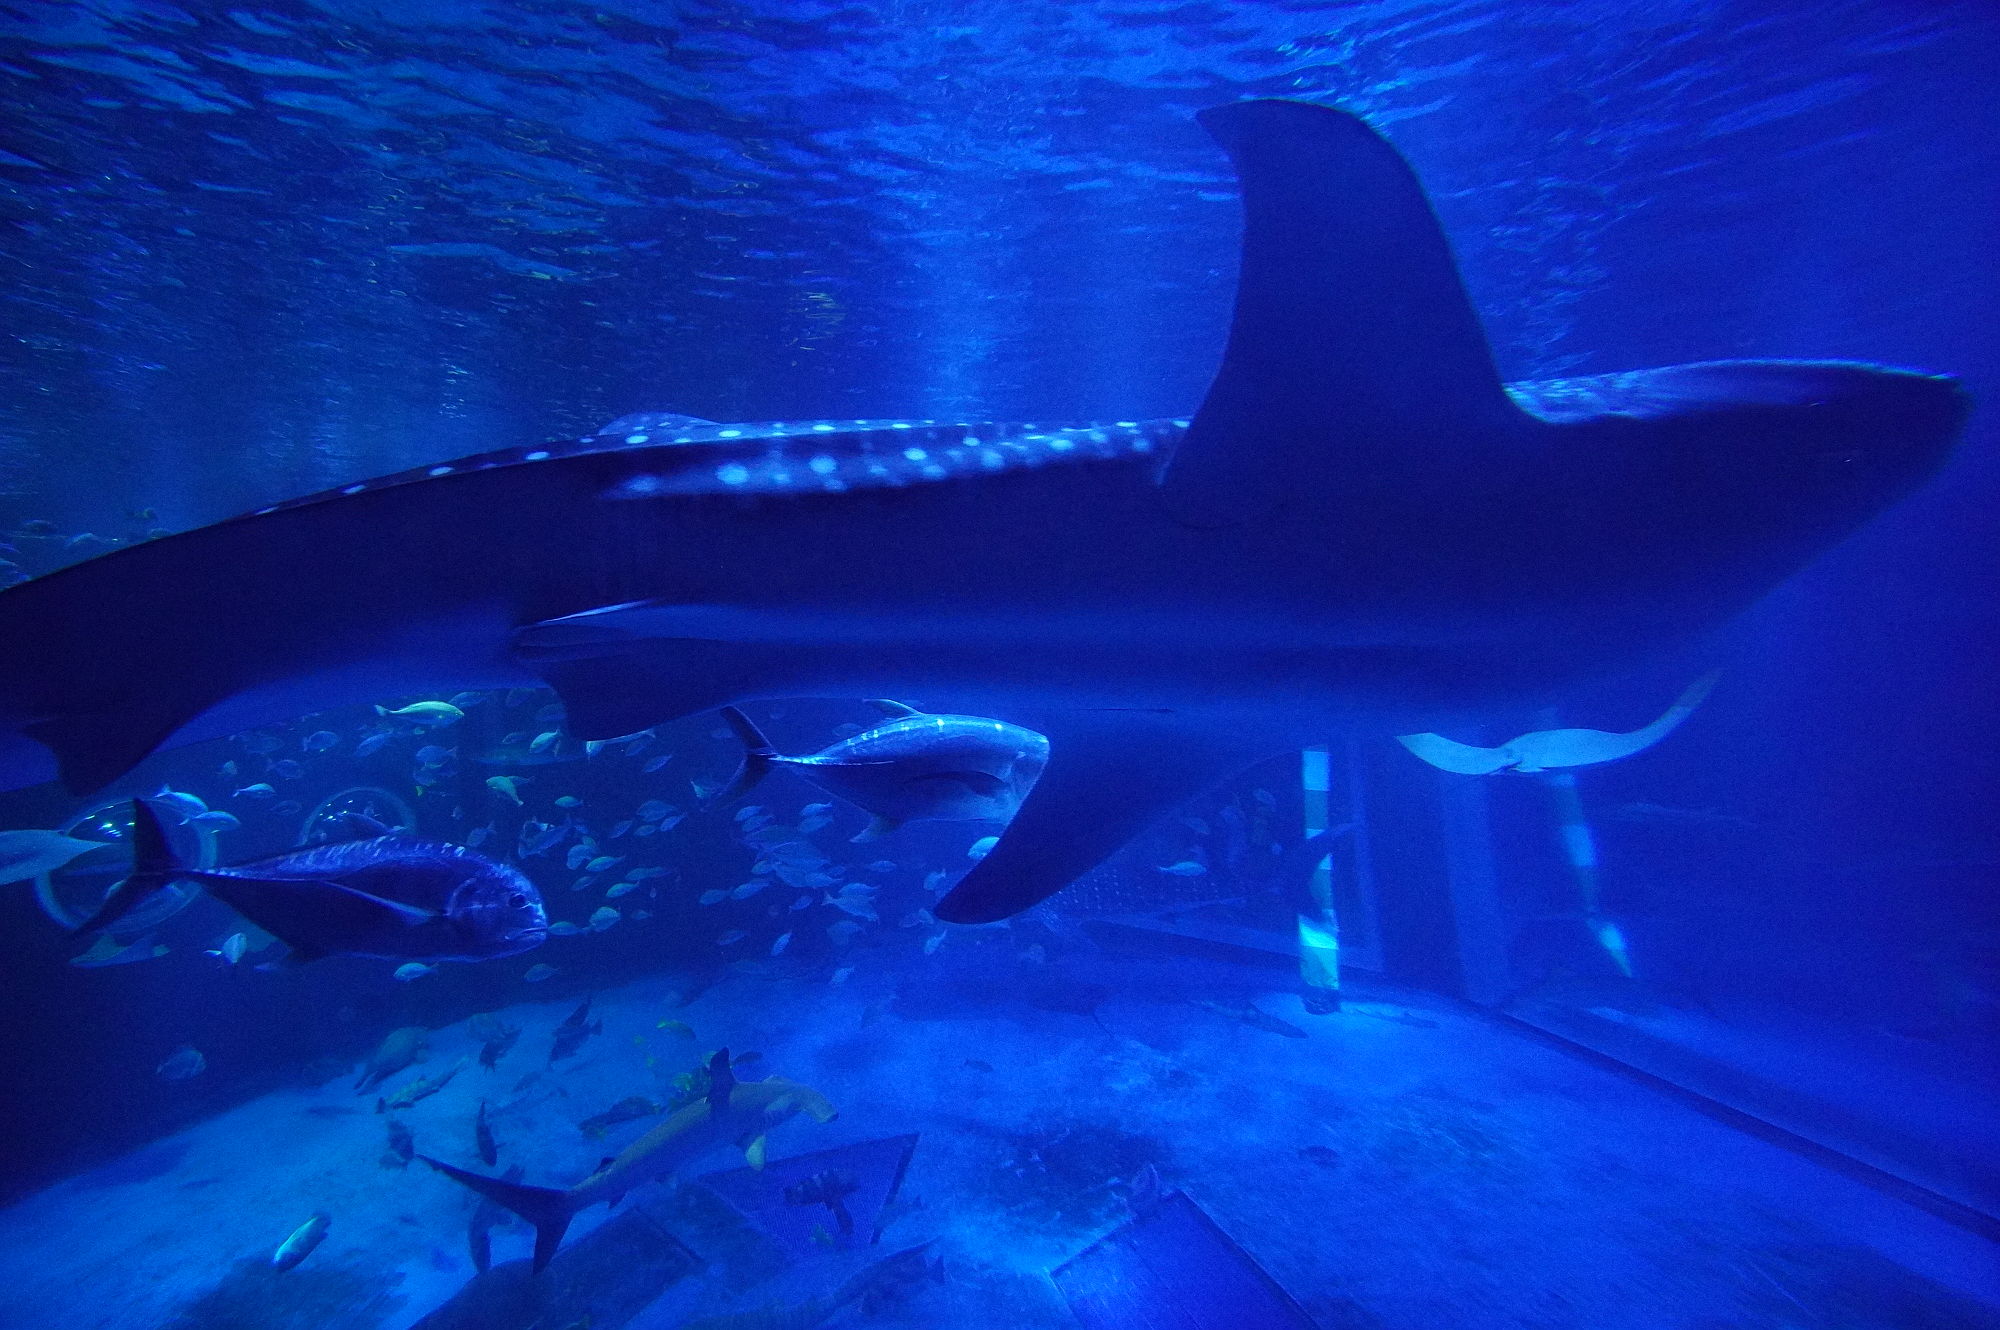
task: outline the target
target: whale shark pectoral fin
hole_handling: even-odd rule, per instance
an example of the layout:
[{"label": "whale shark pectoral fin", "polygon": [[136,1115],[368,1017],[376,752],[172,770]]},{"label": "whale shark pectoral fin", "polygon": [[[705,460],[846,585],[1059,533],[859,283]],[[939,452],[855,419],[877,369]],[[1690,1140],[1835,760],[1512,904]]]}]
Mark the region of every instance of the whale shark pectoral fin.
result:
[{"label": "whale shark pectoral fin", "polygon": [[1202,527],[1247,522],[1323,490],[1337,495],[1367,481],[1430,468],[1458,468],[1485,450],[1514,447],[1530,422],[1504,392],[1481,324],[1462,286],[1448,243],[1415,175],[1397,151],[1359,118],[1327,106],[1259,99],[1213,108],[1197,118],[1231,157],[1243,188],[1244,234],[1235,309],[1224,360],[1186,436],[1176,448],[1162,483],[1168,509],[1179,519]]},{"label": "whale shark pectoral fin", "polygon": [[737,701],[750,693],[752,681],[767,674],[768,650],[712,638],[683,636],[672,630],[688,626],[670,607],[646,606],[620,607],[531,624],[514,632],[514,659],[537,672],[562,700],[567,732],[581,740],[610,739]]},{"label": "whale shark pectoral fin", "polygon": [[83,795],[104,787],[135,767],[199,712],[201,707],[169,708],[138,699],[101,711],[73,712],[23,724],[22,732],[54,753],[60,779],[70,793]]},{"label": "whale shark pectoral fin", "polygon": [[514,630],[511,650],[516,660],[529,665],[573,659],[588,659],[641,647],[646,643],[703,636],[693,631],[698,609],[667,601],[641,601],[611,605],[528,624]]},{"label": "whale shark pectoral fin", "polygon": [[825,629],[809,617],[749,609],[725,604],[700,604],[665,599],[615,604],[525,625],[514,630],[511,646],[514,659],[528,665],[571,659],[589,658],[666,643],[684,642],[796,644]]},{"label": "whale shark pectoral fin", "polygon": [[1159,817],[1271,752],[1270,748],[1177,722],[1171,714],[1099,711],[1058,713],[1016,721],[1045,733],[1050,743],[1048,763],[992,850],[934,907],[935,917],[948,923],[991,923],[1028,909],[1071,883]]},{"label": "whale shark pectoral fin", "polygon": [[1460,743],[1433,733],[1423,733],[1397,736],[1398,742],[1424,762],[1441,770],[1458,774],[1475,775],[1490,774],[1515,765],[1520,761],[1519,755],[1513,752],[1511,744],[1495,748],[1484,748]]}]

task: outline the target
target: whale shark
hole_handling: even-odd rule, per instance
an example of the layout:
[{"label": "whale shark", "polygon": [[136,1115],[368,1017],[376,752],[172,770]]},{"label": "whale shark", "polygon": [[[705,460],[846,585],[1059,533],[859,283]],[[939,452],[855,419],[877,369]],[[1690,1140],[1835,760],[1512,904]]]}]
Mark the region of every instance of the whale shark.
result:
[{"label": "whale shark", "polygon": [[1443,232],[1411,167],[1359,117],[1314,103],[1252,99],[1197,117],[1233,162],[1243,201],[1240,269],[1225,354],[1193,418],[1072,424],[873,419],[706,424],[682,416],[615,434],[437,462],[119,550],[0,592],[0,787],[59,777],[77,792],[105,786],[153,751],[341,705],[468,688],[552,685],[577,739],[610,738],[731,703],[801,697],[913,697],[932,710],[1000,718],[1048,737],[1049,763],[997,844],[937,905],[937,918],[962,924],[1003,919],[1053,894],[1172,807],[1259,761],[1344,732],[1397,735],[1475,723],[1498,707],[1547,704],[1568,687],[1678,647],[1735,615],[1929,477],[1946,460],[1970,407],[1951,377],[1850,361],[1730,360],[1504,384]]}]

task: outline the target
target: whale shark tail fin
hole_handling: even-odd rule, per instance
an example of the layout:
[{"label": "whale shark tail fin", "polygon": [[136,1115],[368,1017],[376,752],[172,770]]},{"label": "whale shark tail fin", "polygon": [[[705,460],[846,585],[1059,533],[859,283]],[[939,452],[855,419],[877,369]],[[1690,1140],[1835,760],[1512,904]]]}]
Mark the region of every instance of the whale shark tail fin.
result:
[{"label": "whale shark tail fin", "polygon": [[778,755],[759,728],[735,706],[725,706],[721,708],[722,716],[744,746],[744,753],[740,766],[728,784],[709,798],[703,805],[704,811],[726,805],[747,795],[768,774]]},{"label": "whale shark tail fin", "polygon": [[1201,527],[1250,522],[1288,505],[1309,504],[1314,494],[1353,495],[1357,486],[1432,468],[1456,471],[1468,463],[1468,449],[1506,447],[1530,425],[1503,390],[1483,329],[1461,283],[1447,240],[1413,171],[1390,145],[1357,117],[1329,107],[1283,100],[1254,100],[1206,110],[1197,119],[1231,156],[1242,186],[1244,225],[1239,283],[1227,350],[1207,397],[1169,463],[1164,482],[1167,506],[1179,519]]}]

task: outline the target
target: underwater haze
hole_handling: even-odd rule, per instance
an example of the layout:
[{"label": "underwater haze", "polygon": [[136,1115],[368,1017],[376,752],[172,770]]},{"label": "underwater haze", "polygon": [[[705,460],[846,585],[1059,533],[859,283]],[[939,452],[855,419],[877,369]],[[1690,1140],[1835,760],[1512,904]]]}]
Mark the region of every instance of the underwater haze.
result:
[{"label": "underwater haze", "polygon": [[1646,3],[622,0],[618,2],[21,0],[0,16],[0,1183],[0,1325],[98,1330],[808,1330],[812,1327],[1260,1330],[1963,1330],[2000,1326],[2000,531],[1993,396],[2000,385],[2000,15],[1982,3]]}]

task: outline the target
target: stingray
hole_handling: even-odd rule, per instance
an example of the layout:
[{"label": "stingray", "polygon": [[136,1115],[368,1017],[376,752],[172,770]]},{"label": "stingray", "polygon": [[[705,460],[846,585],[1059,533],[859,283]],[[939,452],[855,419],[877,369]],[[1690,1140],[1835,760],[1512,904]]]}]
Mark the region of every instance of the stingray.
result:
[{"label": "stingray", "polygon": [[439,462],[109,553],[0,593],[0,787],[60,777],[75,791],[100,788],[155,750],[380,697],[552,685],[576,739],[611,738],[728,703],[801,697],[913,697],[929,709],[1000,718],[1048,736],[1049,764],[998,843],[936,907],[947,922],[995,921],[1055,893],[1163,813],[1257,761],[1347,732],[1393,735],[1466,726],[1680,646],[1741,610],[1931,475],[1962,430],[1968,399],[1950,378],[1849,361],[1736,360],[1505,385],[1420,183],[1396,151],[1361,119],[1326,106],[1259,99],[1201,113],[1241,179],[1244,215],[1239,282],[1224,358],[1193,420],[1015,424],[908,420],[691,423]]},{"label": "stingray", "polygon": [[1661,716],[1639,730],[1620,732],[1573,728],[1528,732],[1494,748],[1464,744],[1436,734],[1400,735],[1397,741],[1429,765],[1458,774],[1484,775],[1500,772],[1536,773],[1619,760],[1656,745],[1692,714],[1712,689],[1720,672],[1712,672],[1695,681]]}]

